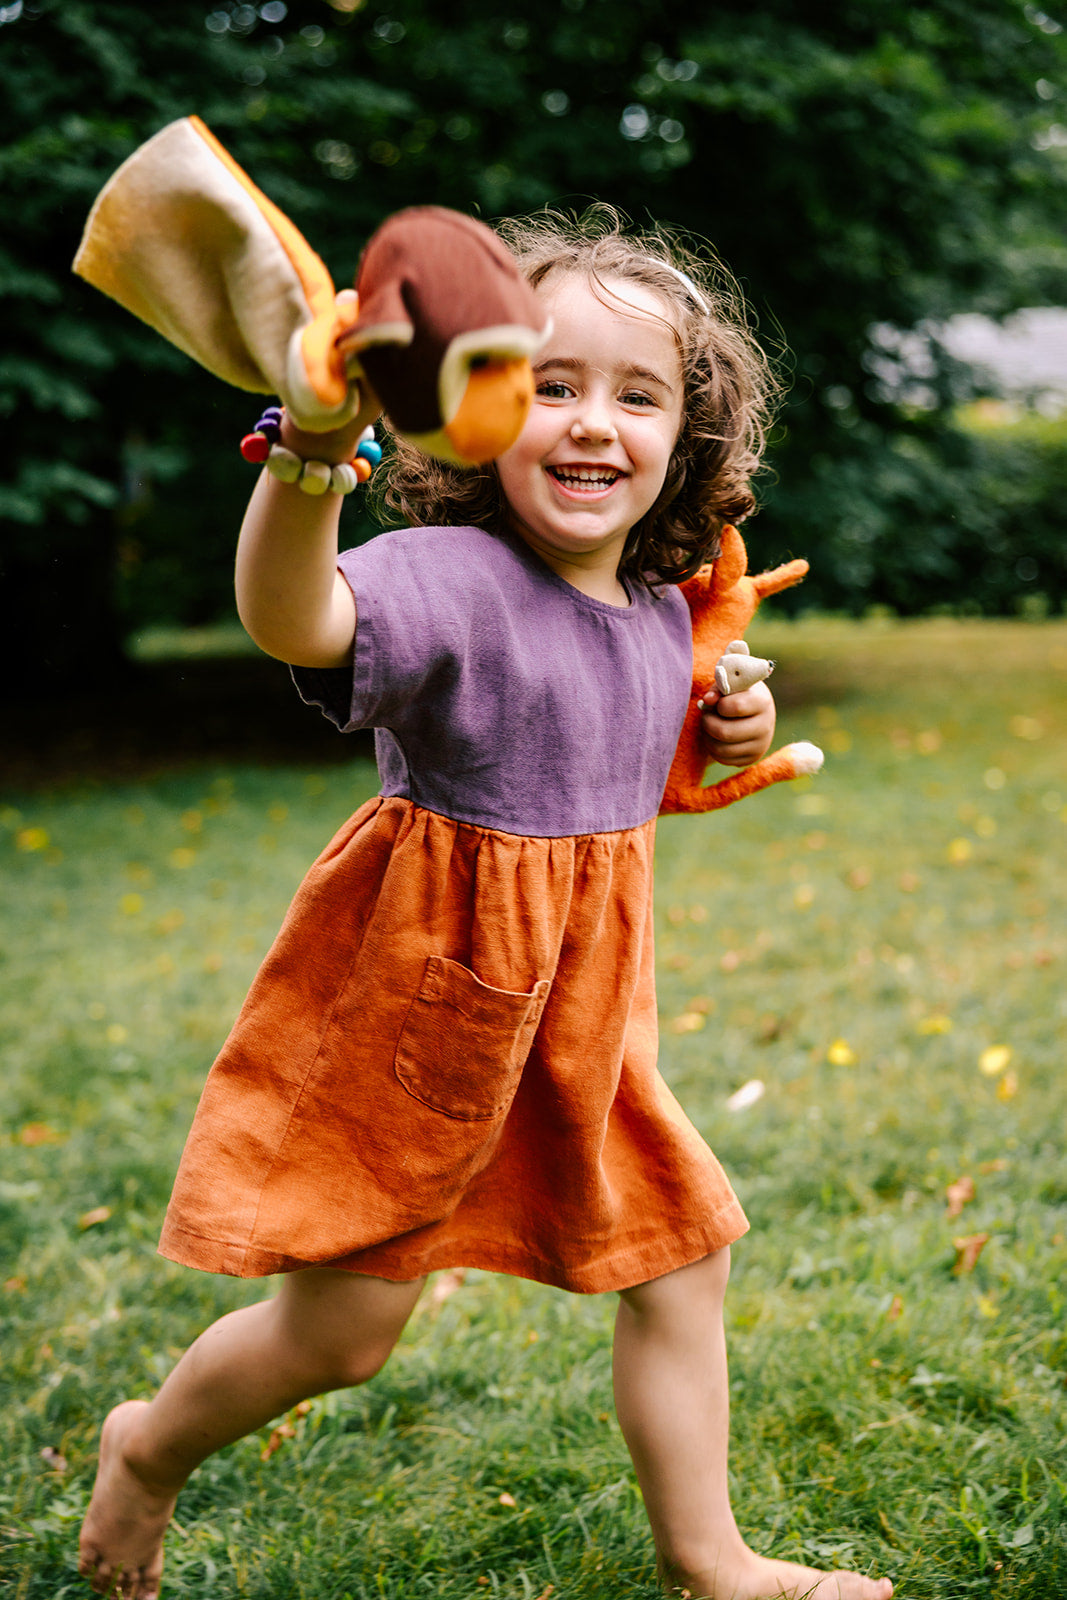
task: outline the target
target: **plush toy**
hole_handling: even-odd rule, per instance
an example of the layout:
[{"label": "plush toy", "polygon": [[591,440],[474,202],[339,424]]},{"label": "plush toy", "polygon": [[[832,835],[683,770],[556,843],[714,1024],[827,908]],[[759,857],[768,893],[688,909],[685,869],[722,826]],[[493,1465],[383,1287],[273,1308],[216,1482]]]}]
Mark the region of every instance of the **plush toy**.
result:
[{"label": "plush toy", "polygon": [[710,759],[701,725],[703,701],[697,698],[713,684],[724,695],[752,685],[768,675],[774,664],[752,656],[742,637],[762,598],[799,583],[808,571],[808,562],[797,559],[755,577],[747,577],[747,553],[737,529],[727,526],[723,531],[721,556],[681,585],[692,616],[694,648],[693,697],[690,702],[661,805],[661,814],[705,812],[720,808],[778,782],[817,772],[823,764],[823,753],[810,742],[790,744],[719,782],[705,786],[703,781]]},{"label": "plush toy", "polygon": [[298,427],[321,432],[348,422],[361,407],[360,381],[366,378],[396,429],[429,454],[464,465],[491,460],[517,439],[534,393],[530,360],[549,330],[546,314],[506,248],[486,225],[440,207],[420,207],[396,213],[374,234],[362,253],[355,289],[336,294],[329,272],[288,218],[258,189],[197,116],[169,124],[130,156],[97,196],[73,268],[217,376],[242,389],[278,395]]}]

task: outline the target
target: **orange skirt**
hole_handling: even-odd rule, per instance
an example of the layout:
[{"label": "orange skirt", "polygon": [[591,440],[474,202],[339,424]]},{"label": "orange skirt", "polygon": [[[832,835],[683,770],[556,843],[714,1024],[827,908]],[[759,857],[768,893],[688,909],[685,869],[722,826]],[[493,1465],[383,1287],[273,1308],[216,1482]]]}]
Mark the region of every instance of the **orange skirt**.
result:
[{"label": "orange skirt", "polygon": [[205,1087],[180,1167],[160,1243],[164,1256],[202,1269],[250,1277],[324,1263],[401,1282],[459,1264],[502,1271],[584,1293],[629,1287],[689,1263],[741,1236],[748,1224],[722,1169],[659,1076],[651,917],[654,823],[618,833],[532,839],[453,821],[400,798],[372,799],[342,828],[304,880]]}]

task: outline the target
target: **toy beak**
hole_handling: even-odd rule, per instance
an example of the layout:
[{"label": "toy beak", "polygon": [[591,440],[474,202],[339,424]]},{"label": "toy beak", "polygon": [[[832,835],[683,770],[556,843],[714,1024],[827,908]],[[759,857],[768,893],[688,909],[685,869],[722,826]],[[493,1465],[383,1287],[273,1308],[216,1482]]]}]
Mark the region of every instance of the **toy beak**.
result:
[{"label": "toy beak", "polygon": [[495,458],[515,442],[524,424],[535,391],[530,362],[523,356],[510,359],[490,359],[481,364],[473,365],[458,409],[443,431],[456,457],[463,463],[481,464]]}]

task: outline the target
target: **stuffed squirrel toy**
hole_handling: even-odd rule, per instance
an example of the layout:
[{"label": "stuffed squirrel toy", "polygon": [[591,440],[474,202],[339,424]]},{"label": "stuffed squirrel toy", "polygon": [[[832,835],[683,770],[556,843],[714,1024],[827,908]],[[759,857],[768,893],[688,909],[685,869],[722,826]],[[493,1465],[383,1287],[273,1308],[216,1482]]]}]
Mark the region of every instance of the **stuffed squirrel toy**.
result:
[{"label": "stuffed squirrel toy", "polygon": [[[327,268],[289,219],[259,190],[198,117],[170,123],[132,154],[105,185],[92,208],[73,269],[224,381],[251,392],[278,395],[298,427],[313,432],[337,428],[358,414],[361,381],[369,382],[395,429],[429,454],[463,466],[491,461],[517,440],[534,394],[530,361],[550,329],[545,311],[502,242],[484,224],[440,207],[416,207],[388,217],[363,249],[354,289],[337,294]],[[694,696],[714,682],[722,696],[761,680],[773,665],[750,656],[742,636],[762,597],[801,581],[808,564],[799,560],[749,579],[744,544],[734,528],[725,528],[720,557],[682,585],[694,622]],[[819,770],[823,755],[813,744],[792,744],[714,785],[702,785],[710,759],[701,729],[701,701],[691,700],[661,806],[662,813],[715,810],[773,783]]]},{"label": "stuffed squirrel toy", "polygon": [[790,744],[717,783],[705,786],[702,779],[711,760],[701,728],[702,701],[697,697],[713,683],[722,696],[746,688],[770,675],[774,663],[751,656],[742,636],[763,598],[799,583],[809,570],[807,561],[794,560],[755,577],[747,576],[747,554],[740,534],[729,525],[723,531],[720,557],[680,585],[691,611],[694,646],[693,692],[661,805],[661,814],[706,812],[723,807],[778,782],[818,772],[823,764],[823,753],[808,741]]}]

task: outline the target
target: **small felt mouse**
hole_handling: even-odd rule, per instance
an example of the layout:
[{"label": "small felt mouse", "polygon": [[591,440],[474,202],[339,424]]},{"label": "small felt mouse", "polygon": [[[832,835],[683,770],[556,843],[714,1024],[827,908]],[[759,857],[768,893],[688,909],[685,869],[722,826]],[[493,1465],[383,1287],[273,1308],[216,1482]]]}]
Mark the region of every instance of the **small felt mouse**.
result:
[{"label": "small felt mouse", "polygon": [[261,192],[198,117],[170,123],[131,155],[100,192],[87,222],[73,270],[138,316],[211,372],[243,390],[279,396],[296,425],[312,432],[341,427],[361,409],[360,381],[367,380],[396,429],[428,453],[462,465],[491,460],[517,439],[534,394],[530,360],[549,331],[548,316],[503,243],[483,223],[440,207],[418,207],[390,216],[365,245],[353,290],[337,294],[326,266],[287,217]]},{"label": "small felt mouse", "polygon": [[694,669],[693,690],[660,809],[661,814],[705,812],[720,808],[778,782],[818,772],[824,761],[819,747],[805,741],[783,747],[750,766],[707,786],[703,780],[711,759],[701,724],[703,701],[700,697],[713,682],[722,696],[746,688],[768,676],[774,664],[751,655],[742,637],[762,598],[799,583],[809,570],[807,561],[795,560],[752,578],[747,575],[747,554],[741,536],[731,525],[723,529],[720,557],[680,585],[692,616]]}]

